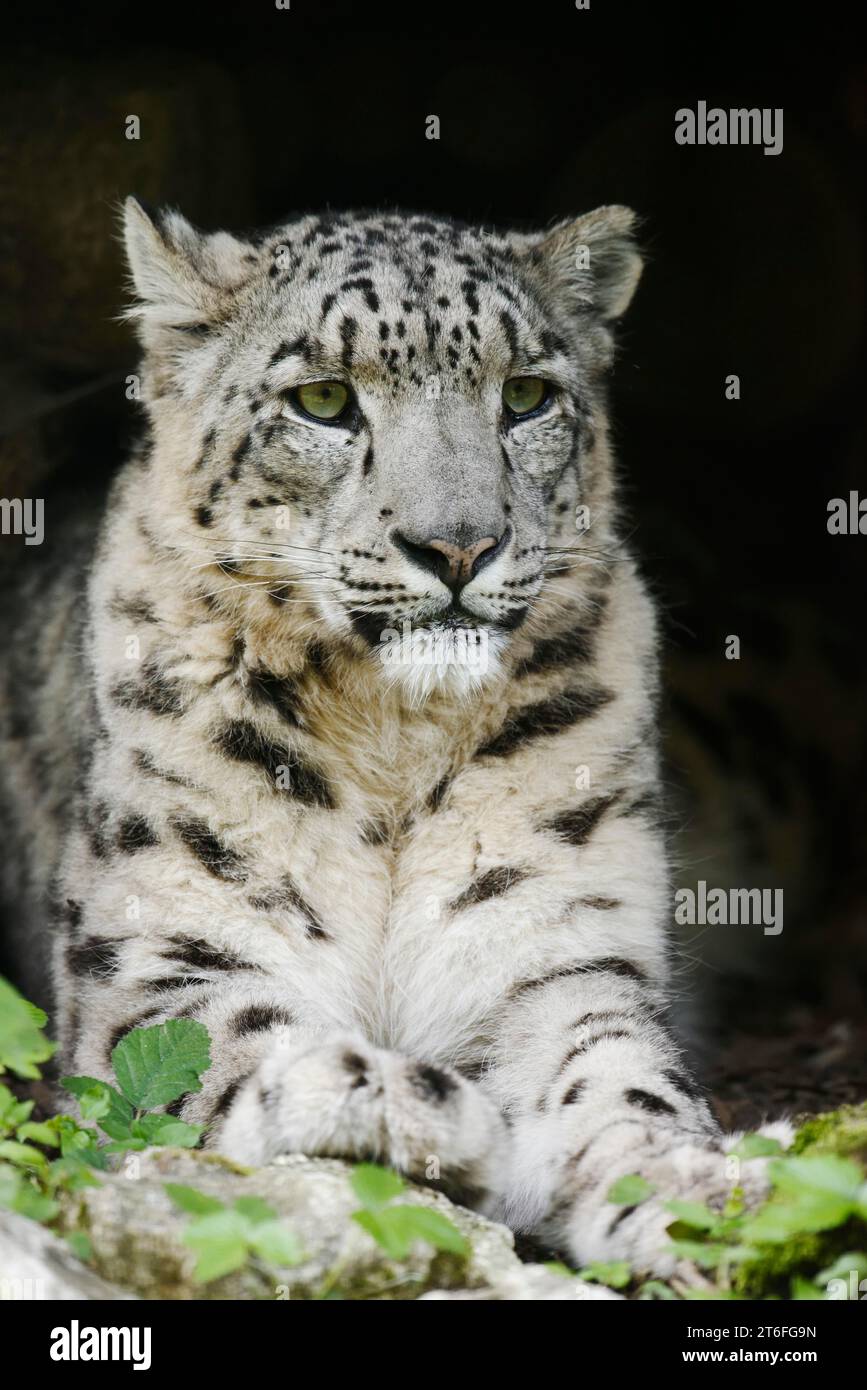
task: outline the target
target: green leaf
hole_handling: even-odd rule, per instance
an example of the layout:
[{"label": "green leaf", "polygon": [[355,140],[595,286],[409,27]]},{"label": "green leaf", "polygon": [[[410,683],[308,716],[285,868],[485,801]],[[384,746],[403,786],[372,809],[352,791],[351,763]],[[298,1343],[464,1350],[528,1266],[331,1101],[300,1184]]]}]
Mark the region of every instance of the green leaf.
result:
[{"label": "green leaf", "polygon": [[241,1214],[249,1222],[254,1225],[265,1222],[277,1220],[277,1212],[262,1199],[254,1195],[239,1197],[233,1204],[235,1210]]},{"label": "green leaf", "polygon": [[126,1139],[116,1140],[104,1146],[103,1152],[107,1154],[120,1154],[128,1152],[140,1152],[149,1147],[148,1141],[143,1138],[136,1136],[132,1136]]},{"label": "green leaf", "polygon": [[32,1220],[43,1223],[53,1220],[60,1210],[60,1204],[40,1191],[27,1181],[23,1182],[13,1209],[20,1214]]},{"label": "green leaf", "polygon": [[578,1277],[587,1281],[600,1283],[613,1288],[622,1288],[629,1284],[632,1277],[631,1265],[626,1261],[594,1262],[578,1271]]},{"label": "green leaf", "polygon": [[27,1120],[34,1107],[34,1101],[19,1101],[9,1088],[0,1083],[0,1129],[8,1131],[13,1130]]},{"label": "green leaf", "polygon": [[769,1176],[776,1189],[789,1192],[814,1194],[819,1193],[844,1199],[851,1205],[858,1200],[863,1177],[859,1166],[852,1160],[831,1154],[780,1158],[769,1165]]},{"label": "green leaf", "polygon": [[300,1245],[294,1235],[278,1221],[266,1221],[254,1226],[248,1238],[250,1246],[266,1261],[282,1267],[291,1267],[300,1263],[303,1257]]},{"label": "green leaf", "polygon": [[560,1261],[544,1261],[544,1268],[550,1272],[561,1277],[565,1277],[572,1278],[576,1277],[576,1271]]},{"label": "green leaf", "polygon": [[792,1278],[790,1297],[793,1301],[825,1301],[827,1296],[825,1292],[818,1285],[798,1276]]},{"label": "green leaf", "polygon": [[0,1144],[0,1159],[4,1159],[18,1166],[39,1169],[47,1169],[48,1163],[44,1154],[38,1149],[28,1144],[10,1140],[2,1140]]},{"label": "green leaf", "polygon": [[166,1114],[145,1114],[133,1123],[133,1137],[145,1140],[148,1144],[188,1148],[194,1148],[198,1143],[205,1127],[201,1125],[193,1125]]},{"label": "green leaf", "polygon": [[[133,1115],[133,1109],[129,1102],[112,1086],[95,1078],[87,1076],[66,1076],[61,1079],[61,1085],[79,1100],[81,1106],[84,1097],[93,1097],[93,1093],[98,1091],[108,1099],[108,1107],[102,1115],[97,1117],[101,1128],[111,1139],[121,1140],[130,1137]],[[87,1104],[92,1104],[93,1100],[88,1100]]]},{"label": "green leaf", "polygon": [[112,1051],[112,1064],[121,1090],[128,1101],[138,1109],[148,1109],[167,1104],[185,1094],[201,1090],[200,1074],[211,1066],[208,1030],[196,1020],[176,1019],[154,1027],[134,1029]]},{"label": "green leaf", "polygon": [[370,1210],[376,1210],[404,1191],[406,1186],[404,1180],[392,1170],[378,1165],[365,1163],[357,1165],[353,1170],[350,1180],[352,1188],[362,1205]]},{"label": "green leaf", "polygon": [[711,1230],[719,1224],[719,1217],[704,1204],[678,1200],[672,1200],[664,1203],[665,1209],[671,1212],[677,1217],[679,1222],[689,1227],[702,1230]]},{"label": "green leaf", "polygon": [[649,1280],[640,1287],[637,1296],[639,1300],[678,1301],[678,1294],[667,1285],[658,1280]]},{"label": "green leaf", "polygon": [[425,1242],[434,1248],[463,1256],[468,1253],[469,1247],[466,1239],[450,1219],[434,1209],[412,1204],[400,1204],[385,1210],[379,1215],[387,1217],[392,1229],[400,1232],[411,1243],[417,1240]]},{"label": "green leaf", "polygon": [[[49,1177],[51,1182],[69,1191],[75,1191],[81,1188],[100,1186],[99,1180],[94,1175],[89,1164],[76,1156],[68,1155],[54,1161],[49,1165]],[[96,1151],[99,1167],[106,1167],[102,1151]]]},{"label": "green leaf", "polygon": [[109,1088],[105,1085],[97,1085],[83,1092],[79,1100],[80,1111],[84,1120],[99,1120],[108,1114],[111,1108],[111,1099],[109,1093]]},{"label": "green leaf", "polygon": [[691,1261],[703,1268],[715,1268],[727,1258],[731,1258],[732,1252],[731,1248],[721,1244],[709,1243],[686,1240],[673,1240],[670,1248],[680,1257]]},{"label": "green leaf", "polygon": [[39,1064],[47,1062],[55,1051],[55,1046],[44,1037],[41,1030],[47,1020],[43,1011],[30,1004],[4,979],[0,977],[0,1073],[8,1069],[24,1079],[38,1079],[40,1075]]},{"label": "green leaf", "polygon": [[639,1205],[653,1195],[656,1189],[652,1184],[638,1174],[629,1174],[621,1177],[612,1185],[608,1192],[606,1200],[614,1204],[630,1206]]},{"label": "green leaf", "polygon": [[183,1236],[184,1243],[196,1253],[197,1259],[193,1277],[197,1283],[210,1282],[244,1266],[248,1259],[248,1246],[243,1218],[229,1208],[202,1216],[189,1224]]},{"label": "green leaf", "polygon": [[17,1199],[22,1180],[21,1172],[8,1163],[0,1163],[0,1208],[8,1209],[13,1208]]},{"label": "green leaf", "polygon": [[182,1210],[196,1216],[211,1214],[226,1209],[224,1203],[215,1198],[186,1185],[166,1183],[164,1187],[172,1202]]},{"label": "green leaf", "polygon": [[86,1263],[91,1260],[93,1253],[92,1243],[89,1237],[85,1232],[77,1231],[66,1232],[65,1239],[78,1259]]},{"label": "green leaf", "polygon": [[16,1136],[21,1141],[31,1140],[36,1143],[55,1148],[59,1147],[59,1139],[55,1131],[49,1123],[33,1122],[27,1122],[17,1127]]},{"label": "green leaf", "polygon": [[391,1209],[385,1208],[378,1212],[367,1209],[360,1210],[352,1213],[352,1219],[365,1230],[390,1257],[397,1260],[404,1260],[409,1253],[412,1242],[401,1230],[395,1229],[388,1219],[391,1215]]},{"label": "green leaf", "polygon": [[[402,1204],[386,1207],[381,1205],[375,1211],[368,1208],[352,1213],[352,1218],[394,1259],[405,1260],[415,1242],[422,1241],[434,1248],[465,1256],[469,1248],[466,1239],[454,1224],[442,1214],[432,1209],[411,1204]],[[377,1191],[385,1191],[384,1183]]]},{"label": "green leaf", "polygon": [[745,1160],[757,1157],[775,1155],[783,1152],[783,1147],[778,1140],[756,1133],[752,1133],[744,1136],[734,1148],[729,1151],[730,1154]]}]

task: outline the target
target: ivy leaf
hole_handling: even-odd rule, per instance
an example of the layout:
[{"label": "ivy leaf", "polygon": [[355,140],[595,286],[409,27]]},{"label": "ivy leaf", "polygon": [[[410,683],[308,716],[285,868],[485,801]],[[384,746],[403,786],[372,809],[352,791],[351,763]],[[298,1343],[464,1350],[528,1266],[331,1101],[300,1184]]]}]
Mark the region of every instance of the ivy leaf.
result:
[{"label": "ivy leaf", "polygon": [[587,1281],[600,1283],[613,1288],[622,1288],[629,1284],[632,1276],[631,1267],[627,1261],[618,1261],[614,1262],[594,1262],[578,1271],[578,1277]]},{"label": "ivy leaf", "polygon": [[572,1278],[576,1277],[576,1271],[560,1261],[553,1260],[545,1262],[543,1267],[550,1272],[560,1277],[568,1278]]},{"label": "ivy leaf", "polygon": [[248,1246],[243,1218],[238,1213],[227,1208],[220,1211],[201,1216],[190,1223],[183,1235],[184,1243],[196,1253],[197,1259],[193,1277],[197,1283],[208,1283],[246,1265],[248,1255]]},{"label": "ivy leaf", "polygon": [[43,1011],[28,1003],[5,979],[0,978],[0,1073],[8,1069],[24,1079],[40,1079],[39,1064],[47,1062],[55,1051],[55,1046],[46,1039],[41,1031],[47,1020]]},{"label": "ivy leaf", "polygon": [[61,1079],[61,1085],[79,1100],[84,1115],[86,1106],[91,1107],[96,1104],[96,1093],[102,1095],[108,1102],[107,1107],[100,1116],[91,1116],[97,1119],[102,1130],[112,1139],[121,1140],[130,1137],[133,1115],[133,1109],[129,1102],[112,1086],[95,1078],[84,1076],[66,1076]]},{"label": "ivy leaf", "polygon": [[392,1199],[404,1192],[406,1185],[403,1179],[392,1170],[375,1164],[359,1164],[353,1170],[350,1181],[355,1194],[364,1207],[370,1210],[375,1210],[382,1207]]},{"label": "ivy leaf", "polygon": [[206,1215],[225,1210],[225,1204],[218,1199],[188,1186],[180,1184],[166,1183],[164,1187],[171,1200],[179,1209],[196,1216]]},{"label": "ivy leaf", "polygon": [[148,1110],[160,1105],[165,1105],[185,1094],[202,1090],[199,1075],[211,1065],[208,1030],[196,1020],[176,1019],[148,1028],[132,1030],[112,1051],[112,1064],[123,1095],[135,1108]]},{"label": "ivy leaf", "polygon": [[632,1206],[640,1204],[653,1195],[656,1189],[652,1184],[638,1174],[629,1174],[621,1177],[612,1185],[608,1192],[606,1200],[614,1204]]}]

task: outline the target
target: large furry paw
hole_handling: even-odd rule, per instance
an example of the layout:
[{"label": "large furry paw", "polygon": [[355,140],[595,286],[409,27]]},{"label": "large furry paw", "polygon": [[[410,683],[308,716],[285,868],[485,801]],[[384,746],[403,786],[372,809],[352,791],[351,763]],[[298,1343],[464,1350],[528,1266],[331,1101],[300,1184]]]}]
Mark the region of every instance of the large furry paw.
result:
[{"label": "large furry paw", "polygon": [[456,1199],[483,1211],[491,1205],[504,1161],[507,1131],[498,1110],[476,1085],[451,1069],[437,1067],[374,1047],[356,1035],[342,1036],[302,1047],[288,1039],[278,1041],[238,1093],[216,1140],[219,1150],[241,1162],[259,1165],[287,1152],[368,1160],[391,1165],[417,1180],[432,1183]]},{"label": "large furry paw", "polygon": [[[668,1278],[679,1263],[666,1229],[676,1219],[663,1205],[672,1198],[706,1204],[720,1212],[736,1187],[742,1192],[747,1209],[754,1209],[768,1195],[767,1158],[740,1159],[733,1165],[730,1155],[742,1135],[730,1135],[702,1144],[691,1141],[677,1143],[677,1137],[659,1132],[635,1149],[635,1132],[630,1126],[612,1125],[589,1147],[575,1177],[576,1189],[564,1234],[569,1252],[578,1263],[627,1259],[636,1271]],[[612,1205],[604,1199],[617,1176],[637,1172],[655,1187],[655,1195],[634,1207]],[[794,1131],[786,1121],[764,1126],[760,1132],[785,1146],[790,1142]],[[602,1176],[593,1183],[593,1172]]]}]

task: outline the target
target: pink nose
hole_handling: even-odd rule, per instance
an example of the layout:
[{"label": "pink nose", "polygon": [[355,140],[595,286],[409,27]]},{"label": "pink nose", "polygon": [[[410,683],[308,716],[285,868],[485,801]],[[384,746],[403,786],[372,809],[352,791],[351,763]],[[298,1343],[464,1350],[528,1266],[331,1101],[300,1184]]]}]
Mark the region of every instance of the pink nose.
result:
[{"label": "pink nose", "polygon": [[416,566],[434,575],[456,591],[467,584],[504,549],[512,530],[508,527],[499,538],[489,534],[467,542],[462,535],[458,539],[461,543],[436,536],[422,540],[415,540],[400,531],[392,532],[391,541]]},{"label": "pink nose", "polygon": [[484,554],[497,546],[498,542],[496,537],[485,537],[468,547],[462,548],[444,540],[436,538],[428,540],[424,548],[432,552],[438,557],[435,561],[438,573],[451,587],[468,583],[472,576],[477,562]]}]

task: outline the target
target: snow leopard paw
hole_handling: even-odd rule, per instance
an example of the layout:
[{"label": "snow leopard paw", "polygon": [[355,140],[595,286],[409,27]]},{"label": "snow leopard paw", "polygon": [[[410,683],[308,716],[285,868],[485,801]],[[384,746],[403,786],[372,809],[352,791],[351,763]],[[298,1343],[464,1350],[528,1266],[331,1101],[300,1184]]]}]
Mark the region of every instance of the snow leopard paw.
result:
[{"label": "snow leopard paw", "polygon": [[276,1040],[254,1074],[240,1087],[215,1142],[220,1151],[244,1163],[261,1164],[287,1152],[365,1160],[393,1166],[418,1181],[428,1182],[465,1204],[484,1211],[491,1206],[504,1160],[506,1129],[499,1112],[475,1084],[451,1069],[435,1066],[372,1046],[356,1034],[348,1034],[304,1046],[289,1038]]},{"label": "snow leopard paw", "polygon": [[[737,1188],[748,1211],[758,1206],[768,1194],[767,1157],[733,1158],[731,1153],[743,1135],[727,1135],[706,1143],[672,1141],[672,1135],[649,1135],[646,1143],[635,1150],[634,1130],[613,1126],[588,1148],[582,1161],[604,1176],[597,1184],[588,1181],[588,1172],[575,1174],[574,1200],[566,1223],[566,1248],[581,1265],[593,1261],[628,1260],[635,1271],[669,1278],[680,1262],[667,1229],[677,1218],[664,1204],[674,1199],[703,1204],[720,1213]],[[634,1205],[613,1205],[606,1196],[618,1175],[637,1173],[653,1186],[653,1195]],[[763,1126],[760,1133],[787,1146],[794,1132],[786,1121]],[[632,1149],[634,1158],[623,1157]]]}]

